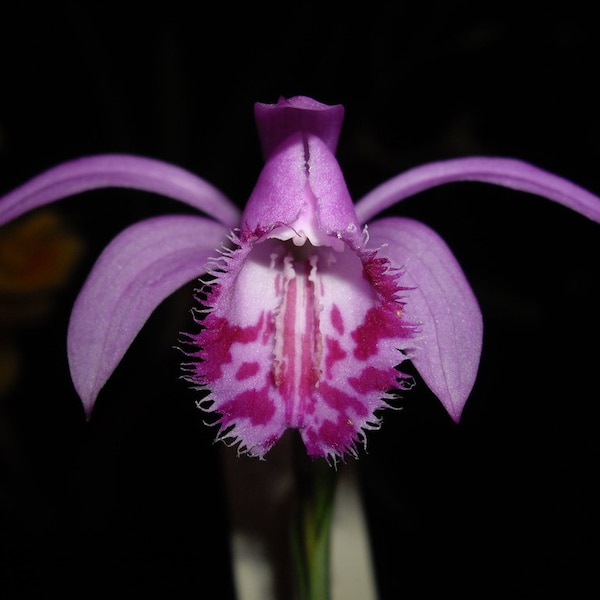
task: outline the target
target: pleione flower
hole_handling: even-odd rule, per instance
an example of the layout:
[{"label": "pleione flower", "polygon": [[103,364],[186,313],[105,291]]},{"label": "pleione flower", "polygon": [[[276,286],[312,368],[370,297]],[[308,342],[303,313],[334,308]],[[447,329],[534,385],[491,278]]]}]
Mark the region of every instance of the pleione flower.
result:
[{"label": "pleione flower", "polygon": [[365,443],[367,431],[380,427],[380,410],[393,405],[395,395],[412,387],[412,379],[398,369],[408,359],[454,421],[458,421],[476,379],[482,347],[483,325],[477,300],[460,266],[445,242],[425,224],[404,217],[373,218],[399,201],[433,187],[455,181],[479,181],[536,194],[561,204],[600,223],[600,198],[572,182],[515,158],[469,157],[436,162],[417,167],[386,181],[354,204],[335,154],[345,112],[342,105],[326,105],[306,97],[294,97],[271,104],[255,104],[255,117],[266,162],[243,212],[210,183],[176,166],[150,158],[113,154],[80,158],[49,169],[0,199],[0,225],[53,201],[93,189],[112,187],[136,188],[175,199],[196,208],[202,215],[164,215],[145,220],[126,228],[103,250],[74,303],[66,342],[72,379],[89,418],[98,394],[155,308],[182,285],[200,278],[192,330],[180,340],[186,354],[182,375],[200,391],[198,406],[215,417],[217,438],[237,446],[239,451],[262,458],[290,427],[299,431],[309,455],[336,461]]}]

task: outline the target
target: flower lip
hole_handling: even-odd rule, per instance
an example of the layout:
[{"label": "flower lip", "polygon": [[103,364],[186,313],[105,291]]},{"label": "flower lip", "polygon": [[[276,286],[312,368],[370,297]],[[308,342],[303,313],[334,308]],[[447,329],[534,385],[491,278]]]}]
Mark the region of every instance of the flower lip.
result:
[{"label": "flower lip", "polygon": [[191,348],[187,354],[192,360],[184,365],[187,379],[194,385],[209,392],[200,407],[217,416],[218,439],[237,446],[240,453],[263,457],[288,428],[298,429],[309,455],[335,462],[347,453],[356,456],[358,446],[364,444],[366,432],[379,426],[378,410],[389,407],[396,396],[391,390],[409,388],[407,377],[395,368],[406,358],[415,327],[404,318],[402,272],[372,250],[361,249],[338,252],[330,245],[314,246],[310,242],[298,247],[291,240],[282,241],[262,231],[246,231],[232,237],[234,249],[224,255],[212,275],[216,276],[198,297],[203,315],[199,333],[185,334]]}]

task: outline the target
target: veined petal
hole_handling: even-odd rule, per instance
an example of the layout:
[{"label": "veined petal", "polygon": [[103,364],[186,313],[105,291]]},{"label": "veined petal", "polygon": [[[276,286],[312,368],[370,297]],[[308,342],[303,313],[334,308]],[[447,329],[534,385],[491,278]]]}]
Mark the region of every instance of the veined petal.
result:
[{"label": "veined petal", "polygon": [[365,222],[399,201],[430,188],[455,181],[478,181],[502,186],[538,195],[557,202],[587,217],[596,222],[600,222],[600,198],[572,182],[525,162],[516,159],[477,157],[469,157],[431,163],[414,168],[399,175],[378,186],[357,202],[356,211],[361,222]]},{"label": "veined petal", "polygon": [[240,213],[239,209],[215,187],[199,177],[179,167],[158,160],[130,155],[108,154],[81,158],[60,164],[42,173],[0,198],[0,225],[9,221],[32,209],[78,193],[95,189],[111,187],[120,187],[131,188],[163,195],[190,205],[231,228],[238,225]]},{"label": "veined petal", "polygon": [[288,428],[298,428],[310,456],[321,456],[334,461],[347,452],[354,453],[356,444],[364,441],[364,431],[378,427],[379,419],[374,413],[388,404],[390,390],[409,387],[405,376],[394,368],[406,358],[401,350],[410,345],[413,328],[404,318],[399,273],[389,269],[389,262],[373,252],[345,249],[342,253],[329,246],[316,247],[308,243],[299,248],[291,242],[242,233],[237,248],[213,273],[216,277],[202,304],[208,307],[199,334],[189,336],[191,346],[198,348],[189,355],[198,360],[187,365],[190,380],[210,391],[204,409],[218,414],[219,438],[239,444],[239,451],[262,457]]},{"label": "veined petal", "polygon": [[481,354],[483,327],[482,316],[476,299],[457,261],[444,241],[434,232],[422,223],[407,218],[386,218],[369,224],[370,243],[381,248],[378,253],[389,258],[392,264],[405,270],[403,283],[414,287],[408,296],[405,308],[408,319],[420,324],[421,336],[415,341],[416,349],[411,360],[427,385],[436,395],[454,420],[459,421],[465,403],[475,382]]},{"label": "veined petal", "polygon": [[105,249],[94,266],[75,303],[71,316],[68,335],[68,356],[73,381],[83,403],[85,412],[89,416],[99,392],[154,309],[166,298],[180,287],[206,271],[206,263],[215,253],[215,249],[225,241],[228,230],[223,226],[201,217],[170,215],[145,220],[130,227],[119,234]]}]

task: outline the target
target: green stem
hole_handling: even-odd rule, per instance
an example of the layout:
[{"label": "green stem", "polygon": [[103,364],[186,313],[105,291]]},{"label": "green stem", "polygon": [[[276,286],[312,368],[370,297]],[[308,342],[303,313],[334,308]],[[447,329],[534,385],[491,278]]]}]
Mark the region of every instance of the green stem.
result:
[{"label": "green stem", "polygon": [[306,455],[303,447],[295,456],[297,492],[297,502],[292,529],[292,554],[295,568],[299,600],[330,600],[330,538],[336,477],[336,469],[321,459],[311,460]]}]

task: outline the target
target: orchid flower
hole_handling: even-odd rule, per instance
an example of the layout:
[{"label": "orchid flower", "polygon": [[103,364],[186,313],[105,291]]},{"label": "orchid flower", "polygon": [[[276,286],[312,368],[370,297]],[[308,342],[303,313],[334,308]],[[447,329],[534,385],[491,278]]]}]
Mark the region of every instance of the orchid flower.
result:
[{"label": "orchid flower", "polygon": [[400,200],[435,186],[457,181],[481,181],[536,194],[562,204],[600,223],[600,198],[573,183],[524,162],[507,158],[469,157],[426,164],[392,178],[353,204],[335,153],[344,115],[343,105],[325,105],[306,97],[295,97],[272,104],[255,104],[255,115],[266,164],[242,214],[230,200],[204,180],[180,168],[152,159],[127,155],[101,155],[77,159],[51,168],[0,199],[0,225],[47,203],[91,189],[116,186],[140,189],[170,197],[196,208],[207,216],[163,215],[134,224],[117,236],[99,256],[73,307],[68,334],[68,356],[73,382],[89,418],[98,394],[155,308],[182,285],[208,273],[197,294],[198,306],[194,312],[197,330],[184,336],[187,358],[183,375],[203,394],[197,405],[215,416],[217,438],[238,446],[239,451],[262,458],[288,428],[298,428],[310,457],[321,456],[333,462],[365,443],[366,432],[380,426],[379,411],[391,405],[397,391],[411,388],[411,378],[396,368],[408,358],[454,421],[458,421],[475,381],[481,353],[483,328],[480,308],[463,271],[445,242],[425,224],[402,217],[371,219]]}]

